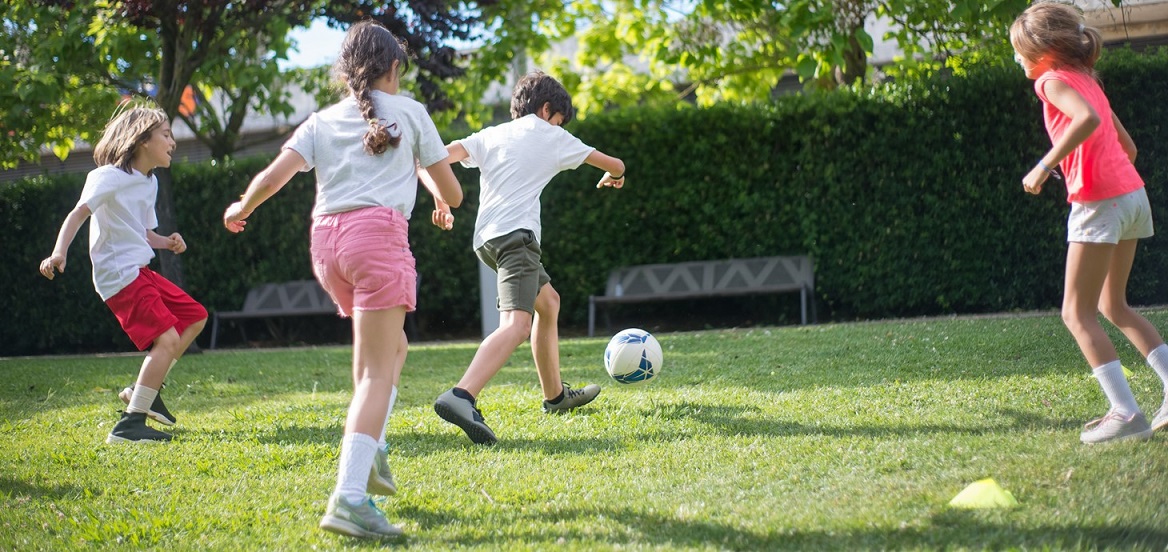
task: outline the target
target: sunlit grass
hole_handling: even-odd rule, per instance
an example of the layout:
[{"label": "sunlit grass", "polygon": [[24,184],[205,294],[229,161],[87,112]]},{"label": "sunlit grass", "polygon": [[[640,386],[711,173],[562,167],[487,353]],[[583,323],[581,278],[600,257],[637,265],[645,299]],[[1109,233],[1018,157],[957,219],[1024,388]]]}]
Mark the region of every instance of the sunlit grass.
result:
[{"label": "sunlit grass", "polygon": [[[1080,424],[1103,413],[1107,403],[1056,315],[1009,318],[924,320],[661,334],[666,366],[660,379],[643,387],[621,387],[607,380],[600,358],[606,339],[571,339],[562,344],[563,375],[571,384],[600,383],[605,389],[595,403],[568,415],[544,416],[530,352],[521,348],[480,397],[480,406],[501,441],[493,448],[478,447],[432,412],[432,400],[459,379],[477,344],[425,344],[412,346],[397,407],[389,425],[390,460],[401,491],[382,506],[408,536],[388,546],[429,550],[460,548],[500,550],[693,549],[705,550],[1006,548],[1163,550],[1168,541],[1168,434],[1146,442],[1087,447],[1078,443]],[[170,550],[296,550],[386,546],[336,537],[316,528],[335,478],[340,430],[350,394],[348,347],[212,352],[187,357],[172,371],[164,396],[179,422],[170,445],[114,447],[102,444],[121,407],[114,393],[132,380],[141,359],[135,355],[0,359],[0,551],[125,546]],[[954,510],[946,503],[969,483],[990,476],[1021,501],[1010,510]],[[1163,399],[1160,381],[1129,345],[1120,349],[1139,403],[1151,414]],[[1168,328],[1168,311],[1148,313],[1156,325]]]}]

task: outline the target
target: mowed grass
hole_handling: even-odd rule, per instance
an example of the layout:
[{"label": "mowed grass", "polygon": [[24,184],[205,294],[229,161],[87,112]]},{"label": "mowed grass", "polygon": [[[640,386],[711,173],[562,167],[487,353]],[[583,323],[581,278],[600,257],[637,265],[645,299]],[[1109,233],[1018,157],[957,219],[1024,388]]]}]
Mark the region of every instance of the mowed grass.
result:
[{"label": "mowed grass", "polygon": [[[562,342],[563,377],[573,384],[599,383],[605,388],[595,403],[567,415],[545,416],[529,349],[520,349],[480,397],[480,405],[500,440],[494,448],[479,447],[433,413],[432,400],[459,379],[477,343],[412,345],[397,406],[389,425],[390,461],[401,492],[382,507],[408,534],[397,541],[369,542],[338,537],[316,528],[335,480],[342,423],[351,393],[347,347],[209,352],[184,358],[172,372],[164,396],[179,422],[170,445],[110,446],[102,443],[122,406],[114,394],[136,374],[140,356],[92,356],[0,360],[0,550],[135,548],[166,550],[321,550],[357,548],[535,550],[1103,549],[1164,550],[1168,543],[1168,432],[1146,442],[1083,446],[1077,440],[1082,423],[1105,412],[1106,401],[1056,314],[1003,318],[918,320],[660,334],[666,360],[661,378],[643,387],[622,387],[608,380],[600,361],[606,339],[572,339]],[[946,504],[967,485],[990,476],[1021,502],[1013,509],[957,510]],[[1120,350],[1139,404],[1151,415],[1162,401],[1162,383],[1126,343]],[[1168,329],[1168,311],[1149,311],[1153,324]]]}]

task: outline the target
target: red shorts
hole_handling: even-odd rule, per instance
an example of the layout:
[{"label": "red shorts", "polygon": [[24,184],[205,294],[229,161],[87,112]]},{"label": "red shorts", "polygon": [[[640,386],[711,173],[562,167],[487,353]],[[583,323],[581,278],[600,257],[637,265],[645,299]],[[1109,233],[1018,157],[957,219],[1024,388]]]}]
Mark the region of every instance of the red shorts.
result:
[{"label": "red shorts", "polygon": [[407,312],[416,309],[416,273],[415,260],[409,248],[407,220],[398,210],[386,207],[370,207],[331,215],[318,216],[314,221],[311,240],[311,251],[314,273],[324,289],[330,294],[343,316],[352,316],[354,310],[380,310],[404,307]]},{"label": "red shorts", "polygon": [[208,314],[205,308],[172,282],[146,267],[142,267],[138,277],[130,284],[108,299],[105,303],[115,315],[126,333],[140,351],[148,349],[157,338],[172,328],[180,334],[188,327],[207,318]]}]

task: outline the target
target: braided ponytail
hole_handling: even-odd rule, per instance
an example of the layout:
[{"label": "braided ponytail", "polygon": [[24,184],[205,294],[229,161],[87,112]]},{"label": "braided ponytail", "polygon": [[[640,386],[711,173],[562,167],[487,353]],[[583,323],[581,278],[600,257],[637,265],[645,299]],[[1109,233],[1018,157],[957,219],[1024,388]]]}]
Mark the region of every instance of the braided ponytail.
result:
[{"label": "braided ponytail", "polygon": [[336,76],[348,85],[353,94],[363,117],[370,126],[363,139],[364,151],[374,155],[382,154],[391,147],[398,147],[402,138],[402,132],[397,123],[388,121],[377,113],[371,97],[371,89],[374,82],[393,69],[396,61],[399,74],[408,68],[408,59],[404,44],[389,31],[374,21],[367,20],[355,24],[346,35],[335,70]]}]

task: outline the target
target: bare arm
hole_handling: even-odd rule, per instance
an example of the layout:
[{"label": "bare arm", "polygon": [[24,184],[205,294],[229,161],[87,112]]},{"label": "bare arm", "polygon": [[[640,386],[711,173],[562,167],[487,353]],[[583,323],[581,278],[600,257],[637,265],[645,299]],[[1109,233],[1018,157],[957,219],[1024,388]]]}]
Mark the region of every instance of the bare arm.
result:
[{"label": "bare arm", "polygon": [[[442,229],[449,230],[453,229],[454,217],[450,210],[451,205],[444,200],[443,186],[439,184],[439,179],[445,179],[448,171],[450,178],[454,178],[450,165],[465,159],[468,155],[464,147],[457,142],[446,146],[448,157],[442,161],[427,168],[418,167],[418,176],[423,185],[433,197],[435,202],[435,208],[432,214],[431,222]],[[455,179],[457,200],[454,207],[460,206],[463,196],[462,189]]]},{"label": "bare arm", "polygon": [[75,237],[82,223],[92,214],[87,205],[81,204],[73,209],[62,223],[52,254],[41,262],[39,269],[42,275],[51,280],[55,277],[54,270],[61,273],[65,271],[68,249]]},{"label": "bare arm", "polygon": [[1071,87],[1058,80],[1049,80],[1044,85],[1048,101],[1062,112],[1071,118],[1071,122],[1064,134],[1023,180],[1025,190],[1034,194],[1040,193],[1042,185],[1050,174],[1043,165],[1052,169],[1091,135],[1100,124],[1100,117],[1086,100]]},{"label": "bare arm", "polygon": [[624,185],[625,165],[621,159],[610,156],[598,150],[594,150],[585,160],[586,163],[607,172],[598,183],[597,187],[609,186],[611,187],[620,188]]},{"label": "bare arm", "polygon": [[166,249],[178,254],[184,253],[187,248],[185,241],[180,234],[176,232],[166,236],[162,236],[151,230],[147,230],[146,235],[147,241],[151,248],[156,249]]},{"label": "bare arm", "polygon": [[1137,149],[1133,139],[1113,111],[1112,116],[1112,120],[1118,135],[1118,139],[1122,148],[1127,154],[1131,162],[1135,161],[1137,154]]},{"label": "bare arm", "polygon": [[224,214],[224,223],[228,230],[234,233],[241,232],[246,224],[246,218],[261,204],[281,190],[301,168],[305,166],[306,161],[299,153],[291,149],[284,149],[276,159],[252,179],[245,193],[241,196],[241,200],[230,205]]}]

